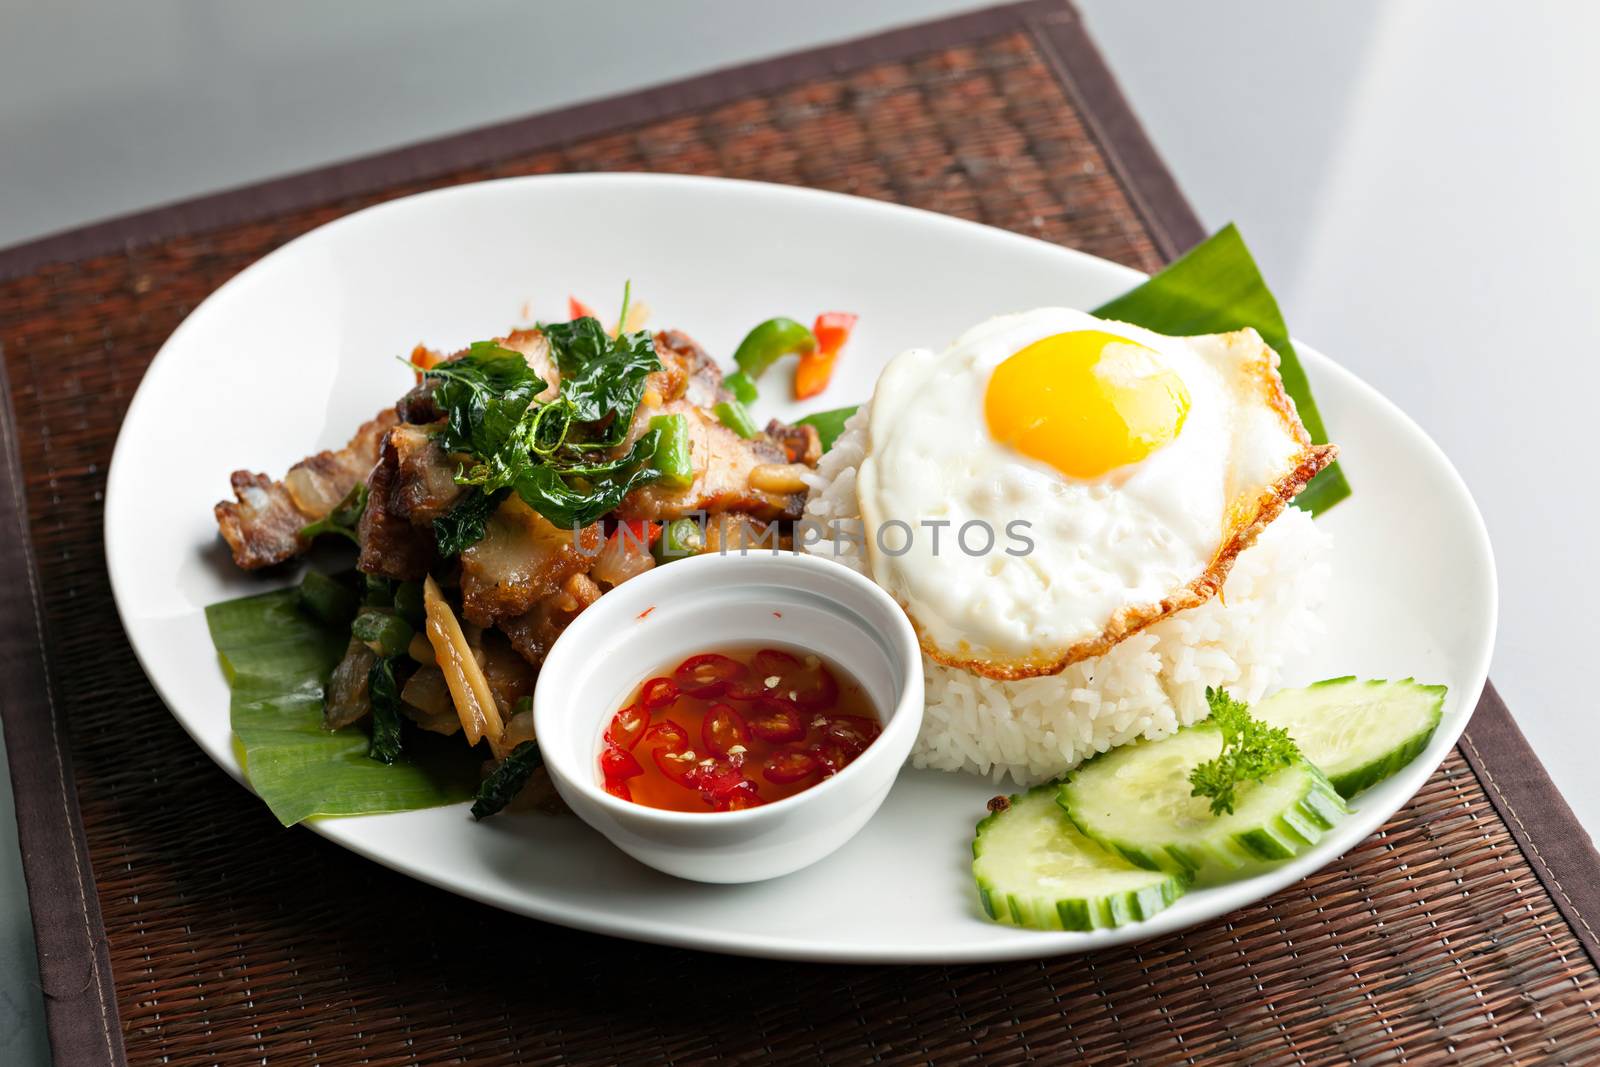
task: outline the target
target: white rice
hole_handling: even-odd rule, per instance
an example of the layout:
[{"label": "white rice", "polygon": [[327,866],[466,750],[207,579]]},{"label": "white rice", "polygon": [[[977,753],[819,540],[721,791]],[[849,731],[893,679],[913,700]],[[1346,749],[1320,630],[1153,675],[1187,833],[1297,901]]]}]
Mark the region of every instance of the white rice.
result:
[{"label": "white rice", "polygon": [[[912,757],[914,766],[969,772],[1028,785],[1056,777],[1088,757],[1134,739],[1162,737],[1206,715],[1205,687],[1226,687],[1235,698],[1255,701],[1278,681],[1284,659],[1303,652],[1322,630],[1317,614],[1331,583],[1330,538],[1306,513],[1290,507],[1236,562],[1221,597],[1173,616],[1125,640],[1103,656],[1072,665],[1058,675],[1010,682],[997,681],[924,659],[927,712]],[[819,528],[861,528],[855,475],[866,450],[866,408],[847,423],[844,431],[812,476],[805,518]],[[809,546],[810,552],[831,556],[865,574],[859,541],[841,537]]]}]

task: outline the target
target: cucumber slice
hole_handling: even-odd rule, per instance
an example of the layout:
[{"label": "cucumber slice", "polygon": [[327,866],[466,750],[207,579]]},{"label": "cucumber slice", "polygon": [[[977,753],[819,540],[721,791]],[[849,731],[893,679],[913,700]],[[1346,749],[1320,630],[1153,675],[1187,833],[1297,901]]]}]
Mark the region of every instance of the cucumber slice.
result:
[{"label": "cucumber slice", "polygon": [[1400,770],[1426,747],[1440,721],[1447,687],[1440,685],[1422,685],[1409,678],[1398,681],[1369,680],[1341,677],[1318,682],[1304,688],[1281,691],[1253,705],[1252,715],[1268,724],[1286,729],[1307,759],[1321,769],[1342,796],[1348,798]]},{"label": "cucumber slice", "polygon": [[973,870],[985,912],[997,921],[1035,929],[1083,931],[1115,927],[1153,916],[1181,896],[1188,883],[1184,876],[1137,867],[1082,836],[1056,801],[1057,786],[1053,783],[1010,798],[1010,806],[980,821],[973,844]]},{"label": "cucumber slice", "polygon": [[1223,744],[1220,730],[1211,723],[1199,723],[1158,741],[1143,741],[1109,751],[1083,764],[1059,789],[1059,801],[1082,833],[1137,865],[1205,879],[1223,878],[1256,861],[1289,859],[1315,844],[1348,811],[1338,793],[1316,767],[1302,760],[1259,781],[1239,784],[1234,813],[1213,816],[1207,798],[1193,796],[1188,774],[1195,766],[1218,756]]}]

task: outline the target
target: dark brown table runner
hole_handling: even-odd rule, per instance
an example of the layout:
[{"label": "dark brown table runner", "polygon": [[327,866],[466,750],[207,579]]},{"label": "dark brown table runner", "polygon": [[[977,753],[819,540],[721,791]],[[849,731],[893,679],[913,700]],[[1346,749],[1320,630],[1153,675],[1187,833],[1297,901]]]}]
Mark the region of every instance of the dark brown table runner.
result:
[{"label": "dark brown table runner", "polygon": [[1585,1062],[1600,1059],[1599,866],[1592,848],[1491,689],[1457,752],[1379,833],[1308,880],[1213,924],[1125,948],[1033,963],[915,968],[819,966],[732,959],[608,940],[499,913],[394,875],[302,830],[286,831],[191,744],[143,678],[115,616],[102,554],[100,496],[116,428],[151,356],[184,315],[222,282],[286,240],[359,207],[431,187],[506,175],[589,170],[645,170],[717,174],[802,184],[902,202],[999,225],[1150,270],[1198,238],[1200,230],[1067,6],[1037,0],[724,72],[104,224],[0,254],[0,389],[0,694],[53,1045],[61,1063],[170,1062],[796,1062],[1093,1060]]}]

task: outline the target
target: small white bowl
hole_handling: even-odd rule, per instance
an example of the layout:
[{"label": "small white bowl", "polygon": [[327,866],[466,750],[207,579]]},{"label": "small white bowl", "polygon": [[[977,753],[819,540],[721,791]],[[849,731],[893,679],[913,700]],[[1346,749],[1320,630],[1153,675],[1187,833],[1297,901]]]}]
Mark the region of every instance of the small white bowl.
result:
[{"label": "small white bowl", "polygon": [[[924,709],[920,648],[905,614],[883,590],[847,567],[825,559],[784,552],[762,552],[745,555],[702,555],[662,565],[615,588],[586,609],[557,640],[540,671],[534,698],[535,729],[548,771],[561,796],[577,815],[628,854],[650,866],[685,879],[719,883],[749,882],[776,877],[803,868],[839,848],[864,826],[885,799],[916,738]],[[860,683],[883,720],[883,733],[841,772],[789,798],[750,809],[722,813],[666,811],[616,798],[601,788],[598,759],[603,731],[637,684],[697,653],[761,642],[801,647],[836,663]]]}]

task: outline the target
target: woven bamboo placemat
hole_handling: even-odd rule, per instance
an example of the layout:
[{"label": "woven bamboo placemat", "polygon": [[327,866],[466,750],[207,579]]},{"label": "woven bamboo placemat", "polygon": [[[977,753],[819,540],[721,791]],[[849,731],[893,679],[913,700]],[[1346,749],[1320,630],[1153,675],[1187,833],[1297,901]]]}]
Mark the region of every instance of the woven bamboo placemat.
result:
[{"label": "woven bamboo placemat", "polygon": [[590,170],[686,171],[795,183],[910,203],[1039,236],[1149,270],[1193,242],[1200,231],[1067,6],[1038,0],[730,71],[106,224],[0,254],[0,334],[9,402],[0,412],[0,689],[54,1048],[62,1064],[139,1063],[916,1062],[936,1061],[1577,1062],[1600,1060],[1600,977],[1593,929],[1600,863],[1491,688],[1458,752],[1381,832],[1307,881],[1207,926],[1121,949],[1032,963],[930,968],[844,967],[740,960],[613,941],[498,913],[396,876],[302,830],[286,831],[190,743],[141,675],[116,619],[101,549],[101,489],[117,426],[151,356],[180,320],[223,281],[286,240],[357,207],[427,188],[504,175]]}]

